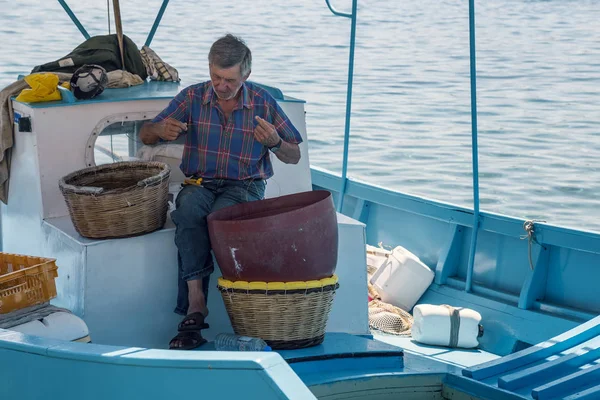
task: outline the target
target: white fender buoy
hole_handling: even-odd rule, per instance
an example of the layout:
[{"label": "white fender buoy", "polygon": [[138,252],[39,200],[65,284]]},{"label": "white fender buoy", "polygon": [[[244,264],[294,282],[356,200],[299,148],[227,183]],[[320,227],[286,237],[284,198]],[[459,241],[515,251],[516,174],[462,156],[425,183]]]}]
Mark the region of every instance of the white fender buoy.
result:
[{"label": "white fender buoy", "polygon": [[431,345],[466,348],[476,348],[479,344],[478,339],[483,333],[482,327],[480,326],[481,316],[478,312],[470,309],[440,305],[421,304],[414,307],[413,313],[414,321],[412,328],[412,336],[414,340],[420,343]]}]

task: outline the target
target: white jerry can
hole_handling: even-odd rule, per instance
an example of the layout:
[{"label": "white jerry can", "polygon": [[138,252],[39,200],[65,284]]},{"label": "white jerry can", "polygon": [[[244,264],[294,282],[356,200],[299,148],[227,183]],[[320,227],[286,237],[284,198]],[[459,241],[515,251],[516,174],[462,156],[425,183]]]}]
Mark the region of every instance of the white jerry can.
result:
[{"label": "white jerry can", "polygon": [[408,312],[411,310],[432,282],[434,277],[434,272],[416,256],[401,246],[397,246],[389,255],[386,262],[382,265],[372,277],[370,282],[381,297],[382,301],[398,307]]}]

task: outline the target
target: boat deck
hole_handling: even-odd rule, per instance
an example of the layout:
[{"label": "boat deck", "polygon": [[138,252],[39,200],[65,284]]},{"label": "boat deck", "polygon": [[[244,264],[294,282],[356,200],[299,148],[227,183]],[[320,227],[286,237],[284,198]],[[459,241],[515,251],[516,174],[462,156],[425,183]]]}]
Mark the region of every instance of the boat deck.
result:
[{"label": "boat deck", "polygon": [[481,385],[502,390],[522,397],[540,400],[551,399],[600,399],[600,385],[597,381],[600,377],[600,316],[593,319],[547,341],[495,360],[462,370],[462,375],[467,378],[467,386],[473,388]]}]

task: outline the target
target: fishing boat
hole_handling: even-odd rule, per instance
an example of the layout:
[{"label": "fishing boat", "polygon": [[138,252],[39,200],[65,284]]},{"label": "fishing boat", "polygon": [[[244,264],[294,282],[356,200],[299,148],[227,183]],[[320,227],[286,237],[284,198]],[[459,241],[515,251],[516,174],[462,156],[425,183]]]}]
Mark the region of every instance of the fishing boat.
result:
[{"label": "fishing boat", "polygon": [[[351,12],[338,11],[328,0],[324,1],[334,15],[348,19],[351,24],[343,167],[340,175],[310,165],[303,100],[286,95],[277,88],[261,85],[274,97],[303,136],[301,163],[291,166],[274,160],[275,174],[267,186],[266,198],[314,190],[332,192],[335,201],[339,242],[336,273],[340,284],[330,314],[323,343],[302,349],[265,352],[217,352],[212,341],[218,333],[234,331],[219,292],[211,289],[208,300],[211,310],[206,338],[210,341],[197,351],[174,351],[165,349],[180,318],[173,311],[177,265],[173,223],[169,219],[161,230],[128,238],[99,240],[84,238],[75,229],[58,182],[61,178],[77,170],[96,165],[103,156],[111,161],[135,158],[141,150],[135,135],[143,122],[157,115],[185,85],[173,82],[150,82],[124,89],[108,89],[95,99],[79,101],[66,89],[58,102],[26,103],[13,100],[15,125],[8,203],[1,205],[0,249],[3,253],[33,255],[55,260],[58,266],[57,295],[51,303],[73,313],[0,330],[0,397],[4,399],[161,399],[193,396],[262,399],[395,399],[600,399],[599,371],[600,347],[600,299],[597,295],[600,234],[481,211],[479,203],[474,0],[469,1],[473,177],[473,208],[461,207],[380,187],[347,176],[357,12],[357,0],[353,0]],[[366,244],[400,244],[435,272],[434,279],[417,304],[442,305],[473,310],[480,314],[483,331],[476,349],[426,345],[406,336],[390,335],[369,329]],[[152,156],[177,170],[180,160],[167,149]],[[145,44],[149,46],[169,2],[164,0]],[[86,39],[88,34],[64,0],[58,0]],[[168,190],[174,199],[183,177],[173,172]],[[127,142],[127,154],[120,154],[111,147],[113,138]],[[210,288],[217,287],[218,268],[211,278]]]}]

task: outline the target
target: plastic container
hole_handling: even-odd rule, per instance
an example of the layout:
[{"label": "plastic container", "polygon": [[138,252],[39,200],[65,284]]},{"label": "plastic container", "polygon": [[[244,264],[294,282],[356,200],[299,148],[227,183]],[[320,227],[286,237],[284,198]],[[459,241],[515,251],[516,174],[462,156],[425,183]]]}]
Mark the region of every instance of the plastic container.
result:
[{"label": "plastic container", "polygon": [[474,348],[478,346],[478,337],[482,336],[483,330],[480,324],[481,319],[481,315],[477,312],[473,310],[464,308],[454,308],[457,312],[459,317],[459,321],[458,325],[457,342],[452,345],[452,323],[451,318],[453,307],[427,304],[420,304],[415,306],[413,312],[414,322],[412,328],[412,336],[415,341],[425,344],[441,346],[467,348]]},{"label": "plastic container", "polygon": [[418,257],[399,245],[392,252],[389,256],[387,261],[382,265],[372,277],[370,281],[385,303],[389,303],[406,311],[410,311],[432,282],[434,277],[434,272],[422,262]]},{"label": "plastic container", "polygon": [[259,338],[254,338],[246,336],[242,336],[233,334],[226,334],[222,333],[217,335],[214,342],[216,350],[221,351],[271,351],[271,347],[268,346],[266,342]]},{"label": "plastic container", "polygon": [[377,247],[366,244],[367,263],[368,273],[371,275],[375,274],[380,267],[388,260],[389,255],[392,251]]},{"label": "plastic container", "polygon": [[50,300],[57,296],[55,279],[58,275],[54,259],[4,253],[0,253],[0,315],[30,306],[40,304]]}]

